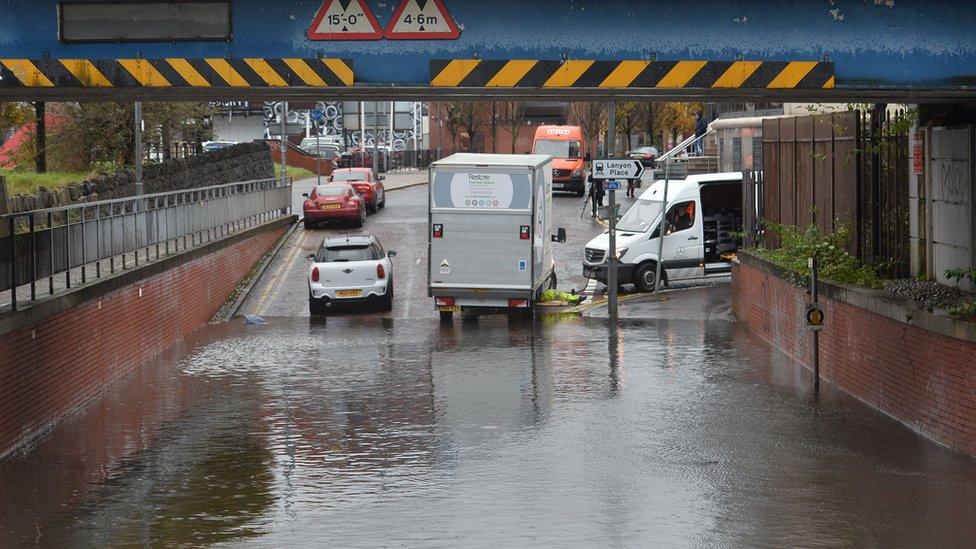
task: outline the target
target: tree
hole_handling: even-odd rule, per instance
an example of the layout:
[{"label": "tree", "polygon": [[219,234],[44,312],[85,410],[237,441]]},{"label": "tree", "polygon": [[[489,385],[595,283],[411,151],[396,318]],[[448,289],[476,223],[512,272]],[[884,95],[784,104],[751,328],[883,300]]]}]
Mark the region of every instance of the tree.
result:
[{"label": "tree", "polygon": [[197,144],[198,151],[203,142],[213,138],[211,119],[216,112],[216,106],[211,103],[185,102],[174,103],[170,102],[152,102],[144,104],[143,112],[146,128],[144,139],[146,143],[157,143],[162,145],[161,155],[163,160],[169,160],[172,155],[172,143],[176,138]]},{"label": "tree", "polygon": [[694,112],[704,109],[701,103],[684,103],[672,102],[663,104],[663,106],[658,117],[660,121],[659,127],[663,134],[670,136],[672,143],[677,144],[678,140],[678,135],[692,132],[694,129]]},{"label": "tree", "polygon": [[455,101],[444,102],[443,122],[452,138],[453,148],[455,152],[458,150],[458,140],[457,140],[461,125],[461,116],[462,106],[461,102]]},{"label": "tree", "polygon": [[33,113],[30,103],[8,102],[0,102],[0,134],[4,133],[10,129],[19,127],[30,119]]},{"label": "tree", "polygon": [[631,136],[638,123],[638,111],[639,104],[635,102],[623,102],[617,104],[616,111],[616,126],[615,130],[624,134],[625,138],[624,148],[629,150],[631,146]]},{"label": "tree", "polygon": [[518,101],[504,102],[505,120],[507,124],[506,129],[510,134],[512,139],[511,150],[512,154],[516,154],[517,142],[520,129],[524,122],[525,116],[524,109],[522,103]]},{"label": "tree", "polygon": [[569,117],[572,123],[580,127],[583,131],[584,137],[587,141],[587,149],[591,155],[596,156],[596,148],[595,144],[599,142],[599,134],[605,129],[606,115],[606,105],[602,103],[588,102],[575,102],[570,104],[570,113]]},{"label": "tree", "polygon": [[461,102],[459,114],[461,127],[468,133],[468,152],[474,151],[476,134],[477,130],[480,125],[479,107],[477,103],[473,102]]},{"label": "tree", "polygon": [[484,118],[486,119],[487,125],[492,141],[492,153],[497,153],[497,137],[500,121],[501,123],[501,112],[497,101],[493,101],[486,104],[486,106]]},{"label": "tree", "polygon": [[666,103],[658,102],[647,102],[641,104],[637,111],[638,124],[648,136],[648,145],[658,147],[659,151],[663,153],[664,143],[657,138],[661,135],[658,125],[663,110]]}]

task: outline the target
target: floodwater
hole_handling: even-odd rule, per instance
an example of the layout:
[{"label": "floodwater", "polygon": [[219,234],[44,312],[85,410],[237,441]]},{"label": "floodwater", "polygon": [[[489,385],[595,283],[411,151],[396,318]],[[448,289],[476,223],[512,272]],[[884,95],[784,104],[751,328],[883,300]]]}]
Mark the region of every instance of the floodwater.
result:
[{"label": "floodwater", "polygon": [[527,322],[495,317],[443,326],[437,321],[346,317],[319,321],[272,317],[266,327],[233,323],[209,328],[111,390],[22,455],[0,463],[0,546],[217,545],[271,547],[317,546],[506,547],[545,546],[966,546],[976,541],[976,461],[939,446],[828,387],[814,396],[811,375],[731,322],[661,320],[622,324],[611,332],[601,319]]}]

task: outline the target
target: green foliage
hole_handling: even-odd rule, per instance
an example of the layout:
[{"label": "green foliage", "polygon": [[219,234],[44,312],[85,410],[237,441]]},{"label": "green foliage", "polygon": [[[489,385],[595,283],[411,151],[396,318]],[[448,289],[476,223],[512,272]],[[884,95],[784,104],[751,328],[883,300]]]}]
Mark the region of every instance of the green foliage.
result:
[{"label": "green foliage", "polygon": [[804,276],[810,276],[808,261],[814,256],[818,261],[821,278],[842,284],[874,288],[881,288],[882,282],[874,268],[861,262],[846,251],[851,238],[851,229],[847,226],[842,226],[830,234],[825,234],[817,227],[812,225],[802,229],[797,227],[766,222],[765,229],[780,236],[781,247],[775,249],[761,248],[754,250],[756,254],[784,268]]},{"label": "green foliage", "polygon": [[[316,178],[315,173],[303,168],[297,166],[289,165],[286,168],[287,175],[297,182],[297,181],[305,179]],[[276,162],[274,165],[274,169],[275,177],[280,176],[281,164]],[[324,175],[323,177],[323,182],[327,179]]]},{"label": "green foliage", "polygon": [[961,269],[951,269],[945,271],[944,276],[949,279],[954,280],[958,286],[963,280],[967,279],[976,284],[976,268],[965,269],[959,268]]},{"label": "green foliage", "polygon": [[971,322],[976,322],[976,301],[969,301],[949,309],[947,311],[949,315],[964,321]]},{"label": "green foliage", "polygon": [[32,194],[42,186],[50,190],[59,189],[69,184],[80,182],[88,178],[90,174],[84,171],[76,172],[50,172],[38,174],[31,170],[8,170],[0,169],[0,173],[6,180],[8,192],[11,196],[18,194]]}]

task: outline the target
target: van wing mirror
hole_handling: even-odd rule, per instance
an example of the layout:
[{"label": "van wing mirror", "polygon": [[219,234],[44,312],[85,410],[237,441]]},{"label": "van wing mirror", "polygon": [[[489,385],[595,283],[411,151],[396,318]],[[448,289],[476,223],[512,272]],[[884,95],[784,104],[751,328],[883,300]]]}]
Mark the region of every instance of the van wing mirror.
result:
[{"label": "van wing mirror", "polygon": [[557,234],[551,236],[551,242],[564,243],[567,241],[567,234],[565,228],[557,228]]},{"label": "van wing mirror", "polygon": [[592,161],[592,158],[590,153],[586,153],[584,157],[584,161],[588,163]]}]

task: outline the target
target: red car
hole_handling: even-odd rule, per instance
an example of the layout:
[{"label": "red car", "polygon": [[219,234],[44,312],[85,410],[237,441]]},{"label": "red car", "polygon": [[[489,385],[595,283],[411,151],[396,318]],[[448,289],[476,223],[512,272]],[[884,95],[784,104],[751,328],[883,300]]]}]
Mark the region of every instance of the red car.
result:
[{"label": "red car", "polygon": [[306,229],[310,229],[317,223],[323,223],[335,221],[345,221],[352,222],[355,227],[362,227],[366,219],[366,206],[364,200],[351,185],[341,183],[315,186],[310,194],[302,194],[307,199],[304,203],[304,225]]},{"label": "red car", "polygon": [[330,177],[329,181],[347,183],[353,186],[360,195],[362,195],[370,212],[374,213],[380,208],[385,207],[385,188],[382,181],[385,177],[374,178],[371,168],[343,168],[334,171]]}]

